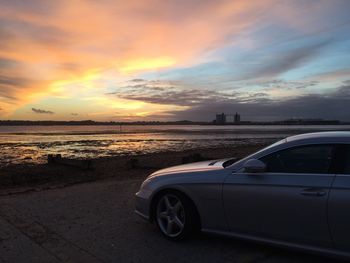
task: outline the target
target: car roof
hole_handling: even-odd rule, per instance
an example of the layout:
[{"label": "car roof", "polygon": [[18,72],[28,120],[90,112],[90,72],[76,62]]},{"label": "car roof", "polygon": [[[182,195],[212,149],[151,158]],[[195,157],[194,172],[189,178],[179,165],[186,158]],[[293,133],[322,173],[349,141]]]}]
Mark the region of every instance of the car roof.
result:
[{"label": "car roof", "polygon": [[350,140],[350,131],[332,131],[328,132],[322,132],[308,133],[291,136],[286,138],[286,142],[294,142],[302,140],[305,141],[312,141],[320,139],[322,140],[327,139],[331,139]]}]

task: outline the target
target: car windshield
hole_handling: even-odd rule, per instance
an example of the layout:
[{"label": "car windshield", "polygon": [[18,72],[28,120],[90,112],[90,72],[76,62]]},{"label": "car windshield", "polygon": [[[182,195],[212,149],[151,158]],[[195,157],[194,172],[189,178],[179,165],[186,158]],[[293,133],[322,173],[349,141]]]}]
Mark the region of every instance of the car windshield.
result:
[{"label": "car windshield", "polygon": [[286,142],[286,139],[281,139],[283,140],[280,140],[262,149],[255,153],[253,154],[259,153],[266,150],[281,144]]},{"label": "car windshield", "polygon": [[240,158],[232,158],[228,160],[223,163],[222,166],[225,168],[232,165],[233,164],[240,160]]},{"label": "car windshield", "polygon": [[[223,167],[226,168],[236,163],[241,160],[249,158],[252,154],[243,158],[232,158],[228,160],[223,163]],[[253,154],[256,154],[271,148],[281,144],[287,141],[285,140],[287,139],[284,139],[280,140],[254,153]]]}]

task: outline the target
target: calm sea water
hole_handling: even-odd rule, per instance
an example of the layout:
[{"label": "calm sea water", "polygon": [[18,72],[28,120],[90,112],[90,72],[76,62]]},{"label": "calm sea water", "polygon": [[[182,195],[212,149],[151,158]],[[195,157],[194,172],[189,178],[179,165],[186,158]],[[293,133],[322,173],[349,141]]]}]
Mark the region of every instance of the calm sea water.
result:
[{"label": "calm sea water", "polygon": [[111,156],[132,155],[170,150],[181,151],[187,149],[218,146],[225,146],[249,143],[269,143],[290,135],[308,132],[339,130],[350,130],[350,125],[338,126],[278,126],[268,125],[264,126],[246,125],[234,126],[190,125],[141,125],[118,126],[0,126],[0,166],[19,163],[40,163],[45,162],[48,154],[61,154],[66,157],[75,158],[94,158]]}]

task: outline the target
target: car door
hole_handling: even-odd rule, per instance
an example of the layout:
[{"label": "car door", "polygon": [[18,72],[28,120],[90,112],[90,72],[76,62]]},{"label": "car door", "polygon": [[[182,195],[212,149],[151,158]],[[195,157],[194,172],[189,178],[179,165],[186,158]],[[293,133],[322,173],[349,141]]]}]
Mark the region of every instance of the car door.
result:
[{"label": "car door", "polygon": [[349,210],[350,204],[350,145],[344,145],[343,149],[342,154],[339,154],[339,167],[342,167],[341,171],[339,171],[336,175],[334,182],[330,191],[329,204],[329,222],[332,238],[333,236],[334,244],[335,248],[349,252],[350,252],[350,208]]},{"label": "car door", "polygon": [[241,171],[229,175],[225,181],[223,189],[223,198],[227,220],[231,231],[235,233],[252,235],[272,239],[301,243],[325,246],[331,246],[331,241],[327,221],[327,201],[330,187],[334,177],[330,170],[335,147],[331,145],[310,145],[308,146],[300,146],[282,150],[260,158],[267,166],[266,172],[260,173],[248,173]]}]

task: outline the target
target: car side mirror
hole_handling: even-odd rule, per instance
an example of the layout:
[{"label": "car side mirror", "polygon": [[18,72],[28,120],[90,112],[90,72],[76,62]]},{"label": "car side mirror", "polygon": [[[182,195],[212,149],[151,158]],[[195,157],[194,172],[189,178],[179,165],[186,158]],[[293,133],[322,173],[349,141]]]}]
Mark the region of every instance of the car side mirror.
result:
[{"label": "car side mirror", "polygon": [[253,173],[258,173],[265,172],[266,170],[266,164],[261,161],[257,159],[250,159],[245,162],[243,168],[244,168],[244,172]]}]

